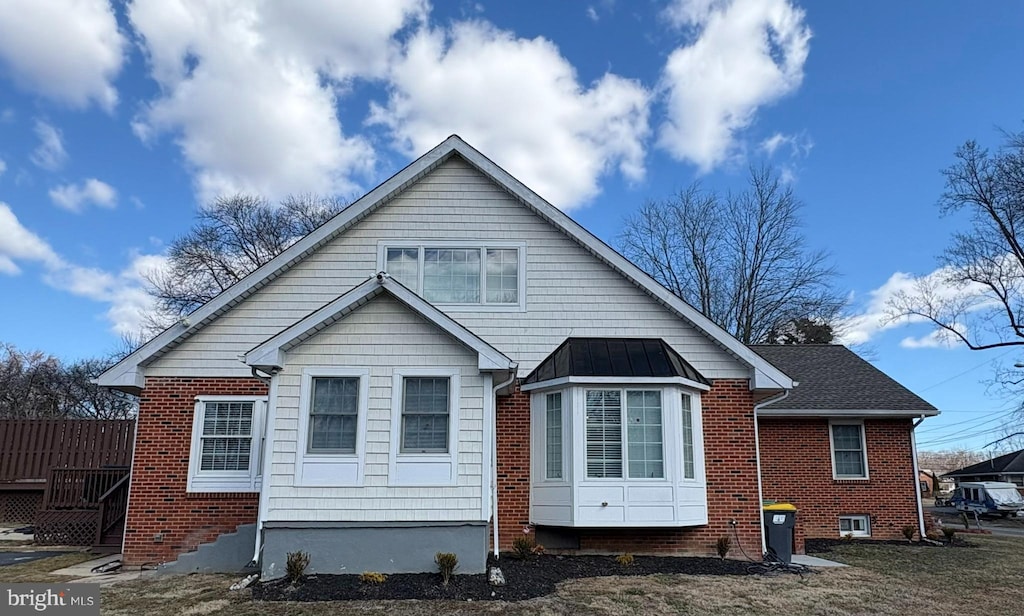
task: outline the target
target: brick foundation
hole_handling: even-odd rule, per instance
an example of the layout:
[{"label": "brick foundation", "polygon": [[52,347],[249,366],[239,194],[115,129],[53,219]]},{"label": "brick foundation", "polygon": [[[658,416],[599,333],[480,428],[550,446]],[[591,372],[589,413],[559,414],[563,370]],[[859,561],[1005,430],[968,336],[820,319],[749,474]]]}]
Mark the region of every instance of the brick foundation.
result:
[{"label": "brick foundation", "polygon": [[839,538],[839,515],[870,515],[872,539],[901,539],[903,525],[918,526],[917,509],[910,437],[911,419],[865,420],[869,480],[833,480],[828,420],[823,418],[760,418],[763,493],[765,498],[791,502],[797,507],[796,548],[802,554],[805,538]]},{"label": "brick foundation", "polygon": [[[664,553],[714,554],[717,538],[729,534],[736,550],[735,536],[729,528],[729,519],[738,521],[736,529],[743,549],[755,559],[761,554],[760,508],[758,499],[752,397],[746,380],[717,380],[710,391],[702,395],[709,524],[695,528],[673,529],[584,529],[579,532],[580,550],[599,552]],[[498,473],[500,550],[510,550],[514,540],[529,521],[530,469],[530,396],[516,389],[512,395],[499,397],[497,403]]]},{"label": "brick foundation", "polygon": [[[254,493],[190,494],[186,492],[195,397],[201,395],[267,395],[267,386],[254,378],[149,378],[140,400],[131,483],[131,490],[123,551],[124,564],[133,566],[174,560],[179,554],[196,549],[199,544],[212,541],[221,534],[235,530],[238,525],[256,523],[259,495]],[[153,538],[157,534],[163,535],[161,543]]]}]

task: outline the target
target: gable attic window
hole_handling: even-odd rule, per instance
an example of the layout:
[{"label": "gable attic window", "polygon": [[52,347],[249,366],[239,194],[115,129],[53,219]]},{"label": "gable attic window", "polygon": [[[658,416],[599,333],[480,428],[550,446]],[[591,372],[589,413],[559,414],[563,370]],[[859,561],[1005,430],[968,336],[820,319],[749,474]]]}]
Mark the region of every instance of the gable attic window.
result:
[{"label": "gable attic window", "polygon": [[189,464],[188,492],[251,492],[259,490],[260,458],[266,401],[265,397],[225,396],[202,396],[196,398],[193,421],[192,443]]},{"label": "gable attic window", "polygon": [[531,394],[531,521],[538,524],[579,527],[629,527],[688,526],[708,523],[700,397],[711,385],[664,341],[652,339],[570,338],[537,366],[520,387]]},{"label": "gable attic window", "polygon": [[525,267],[525,245],[521,243],[491,242],[484,244],[469,242],[447,242],[397,246],[380,244],[380,267],[396,280],[431,303],[468,310],[483,306],[487,309],[523,309],[525,290],[523,274]]}]

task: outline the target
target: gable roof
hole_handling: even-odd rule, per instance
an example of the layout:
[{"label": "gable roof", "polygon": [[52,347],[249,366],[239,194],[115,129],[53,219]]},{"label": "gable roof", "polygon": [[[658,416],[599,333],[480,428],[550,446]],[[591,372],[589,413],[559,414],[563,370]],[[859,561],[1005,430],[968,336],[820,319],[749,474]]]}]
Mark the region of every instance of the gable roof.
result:
[{"label": "gable roof", "polygon": [[270,372],[284,367],[286,352],[381,294],[388,294],[478,354],[478,368],[484,371],[498,371],[515,369],[517,364],[499,351],[382,271],[253,349],[246,354],[244,360],[247,365]]},{"label": "gable roof", "polygon": [[221,314],[227,311],[285,272],[289,267],[348,229],[452,156],[458,155],[512,196],[673,312],[752,369],[751,387],[757,389],[788,389],[794,385],[791,378],[748,348],[712,321],[662,286],[652,278],[564,213],[553,206],[456,135],[453,135],[353,203],[323,225],[150,341],[98,377],[96,381],[99,385],[138,391],[145,385],[144,367],[180,343]]},{"label": "gable roof", "polygon": [[669,345],[661,339],[645,338],[579,338],[569,337],[531,372],[524,381],[525,385],[569,377],[623,377],[627,378],[644,377],[665,378],[678,377],[694,383],[706,386],[711,384]]},{"label": "gable roof", "polygon": [[760,412],[765,415],[823,415],[865,415],[932,416],[939,412],[930,404],[863,359],[851,350],[841,345],[798,344],[794,345],[750,345],[753,350],[797,380],[799,384],[787,397],[765,405]]},{"label": "gable roof", "polygon": [[955,477],[978,476],[996,474],[1024,474],[1024,449],[1006,454],[944,474],[943,477]]}]

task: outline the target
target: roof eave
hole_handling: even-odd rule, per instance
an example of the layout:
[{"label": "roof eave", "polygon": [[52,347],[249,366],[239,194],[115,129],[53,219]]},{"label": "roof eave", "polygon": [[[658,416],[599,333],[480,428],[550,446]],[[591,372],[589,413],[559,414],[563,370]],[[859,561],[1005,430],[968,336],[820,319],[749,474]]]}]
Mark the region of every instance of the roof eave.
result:
[{"label": "roof eave", "polygon": [[889,417],[900,418],[931,417],[939,415],[940,411],[934,409],[926,410],[904,409],[785,409],[763,408],[758,411],[758,416],[769,417]]}]

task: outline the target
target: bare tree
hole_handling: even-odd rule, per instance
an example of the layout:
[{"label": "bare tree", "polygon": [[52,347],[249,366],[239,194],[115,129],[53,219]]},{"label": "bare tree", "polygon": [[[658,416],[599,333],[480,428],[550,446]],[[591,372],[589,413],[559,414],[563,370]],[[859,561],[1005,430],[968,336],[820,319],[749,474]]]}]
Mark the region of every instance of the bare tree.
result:
[{"label": "bare tree", "polygon": [[81,360],[70,364],[65,364],[55,357],[38,351],[24,352],[9,344],[1,344],[0,349],[0,418],[30,418],[75,417],[109,419],[134,417],[137,407],[137,399],[131,395],[98,387],[91,381],[118,360],[117,356]]},{"label": "bare tree", "polygon": [[1006,143],[994,154],[970,140],[956,151],[957,162],[944,171],[946,187],[938,202],[942,214],[964,213],[970,218],[969,229],[954,234],[951,244],[940,257],[941,268],[930,276],[917,279],[912,291],[896,293],[888,305],[888,318],[925,321],[931,323],[944,339],[961,342],[973,351],[1024,345],[1024,248],[1021,235],[1024,230],[1024,132],[1017,134],[1004,134]]},{"label": "bare tree", "polygon": [[745,343],[767,342],[800,320],[822,324],[830,330],[846,300],[832,287],[835,272],[824,252],[809,249],[800,230],[800,204],[791,187],[768,168],[751,168],[747,189],[737,194],[720,195],[694,184],[667,201],[648,202],[626,221],[618,242],[623,253],[662,284]]},{"label": "bare tree", "polygon": [[245,195],[218,198],[214,203],[198,212],[196,222],[188,233],[172,242],[168,251],[169,269],[150,273],[148,277],[152,294],[157,298],[158,314],[153,320],[151,329],[160,329],[167,324],[167,317],[175,318],[188,314],[276,256],[342,210],[347,204],[340,199],[307,194],[287,198],[277,207],[261,197]]},{"label": "bare tree", "polygon": [[[929,276],[917,279],[911,290],[895,294],[887,304],[888,319],[923,321],[931,324],[943,339],[961,343],[973,351],[1024,346],[1024,193],[1024,132],[1015,134],[1003,132],[1004,143],[993,153],[970,140],[955,151],[956,162],[944,170],[945,188],[938,202],[941,215],[959,214],[968,216],[969,224],[966,230],[954,234],[951,244],[940,257],[941,268]],[[1024,390],[1024,379],[1020,370],[998,367],[994,384],[1006,394],[1019,401]],[[1015,417],[1008,422],[1004,436],[988,445],[1010,442],[1024,435],[1020,427],[1024,417],[1024,407],[1019,407]]]}]

